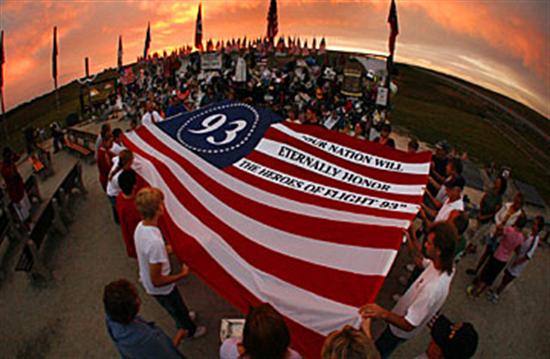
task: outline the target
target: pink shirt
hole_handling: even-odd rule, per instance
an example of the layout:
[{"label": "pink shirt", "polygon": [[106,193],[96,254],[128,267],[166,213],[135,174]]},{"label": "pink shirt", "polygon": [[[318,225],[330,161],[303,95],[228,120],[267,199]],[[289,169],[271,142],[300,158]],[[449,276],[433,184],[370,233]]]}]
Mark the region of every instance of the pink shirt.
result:
[{"label": "pink shirt", "polygon": [[494,254],[494,258],[502,262],[508,262],[512,256],[515,249],[525,241],[525,238],[522,232],[514,227],[510,226],[504,227],[502,239],[497,249]]}]

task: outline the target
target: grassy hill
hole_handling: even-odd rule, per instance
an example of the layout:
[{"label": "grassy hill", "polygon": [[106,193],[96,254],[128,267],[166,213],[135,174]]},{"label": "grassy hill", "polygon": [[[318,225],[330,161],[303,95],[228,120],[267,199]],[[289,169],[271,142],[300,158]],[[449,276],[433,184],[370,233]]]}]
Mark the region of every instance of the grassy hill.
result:
[{"label": "grassy hill", "polygon": [[[550,142],[519,122],[504,111],[490,104],[486,100],[467,91],[456,83],[465,85],[514,111],[548,135],[550,131],[550,121],[536,112],[511,99],[478,86],[459,79],[414,66],[398,64],[399,75],[395,79],[399,87],[398,93],[393,100],[392,122],[396,125],[406,128],[420,140],[433,143],[444,138],[462,151],[467,151],[480,166],[491,162],[512,167],[513,176],[536,187],[547,203],[550,203],[550,173],[546,165],[550,162]],[[9,144],[18,149],[23,149],[23,130],[28,126],[45,127],[55,120],[62,122],[71,113],[79,113],[79,83],[73,82],[59,89],[61,106],[57,111],[55,104],[55,96],[53,92],[42,96],[22,105],[7,113],[7,120],[0,131],[0,143]],[[98,76],[98,80],[113,76],[113,70],[108,70]]]},{"label": "grassy hill", "polygon": [[[398,65],[399,74],[395,80],[398,84],[399,91],[393,102],[394,110],[392,116],[392,122],[407,129],[420,139],[432,143],[445,139],[462,151],[467,151],[475,162],[482,165],[492,162],[511,167],[514,177],[535,186],[546,202],[550,204],[550,175],[546,164],[550,161],[550,142],[517,122],[504,112],[496,109],[481,98],[458,88],[453,83],[456,79],[445,75],[445,79],[436,73],[408,65]],[[485,95],[509,107],[549,135],[550,133],[550,121],[534,111],[508,98],[464,81],[459,80],[476,90],[482,90]]]}]

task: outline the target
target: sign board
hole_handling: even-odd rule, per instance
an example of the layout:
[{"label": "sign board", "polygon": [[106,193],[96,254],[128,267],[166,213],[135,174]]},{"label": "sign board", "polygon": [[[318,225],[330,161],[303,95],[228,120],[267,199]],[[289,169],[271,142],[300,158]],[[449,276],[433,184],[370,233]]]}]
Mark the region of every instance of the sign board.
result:
[{"label": "sign board", "polygon": [[387,106],[388,98],[388,89],[384,87],[378,87],[376,101],[376,105],[385,106]]},{"label": "sign board", "polygon": [[341,93],[347,96],[355,97],[359,97],[362,95],[361,86],[361,72],[356,69],[344,69],[344,78]]},{"label": "sign board", "polygon": [[201,54],[201,70],[204,71],[221,70],[222,68],[222,58],[221,54],[215,53],[207,53],[205,54]]},{"label": "sign board", "polygon": [[358,56],[352,58],[356,60],[364,67],[366,72],[372,71],[374,73],[379,76],[383,76],[387,75],[387,65],[385,60],[375,58]]}]

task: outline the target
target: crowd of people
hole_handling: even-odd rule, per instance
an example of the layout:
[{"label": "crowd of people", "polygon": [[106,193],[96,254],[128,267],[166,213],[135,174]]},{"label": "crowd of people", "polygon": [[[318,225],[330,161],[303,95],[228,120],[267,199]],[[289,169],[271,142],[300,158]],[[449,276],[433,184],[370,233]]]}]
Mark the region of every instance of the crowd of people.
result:
[{"label": "crowd of people", "polygon": [[[517,193],[512,202],[504,203],[508,179],[500,174],[481,200],[476,234],[467,241],[465,233],[470,221],[463,194],[466,182],[462,174],[462,159],[454,154],[446,142],[436,144],[427,190],[417,219],[404,234],[413,262],[406,268],[411,271],[410,278],[399,278],[408,289],[394,297],[396,304],[390,311],[375,303],[366,303],[357,313],[362,319],[360,329],[348,326],[329,334],[320,354],[324,359],[357,358],[387,358],[402,343],[416,336],[426,327],[430,329],[431,343],[421,358],[468,358],[474,355],[478,344],[478,335],[472,323],[452,322],[440,312],[447,297],[460,260],[466,253],[475,253],[478,247],[484,246],[478,265],[465,271],[475,277],[467,290],[469,296],[476,297],[492,286],[499,274],[504,271],[503,280],[497,288],[489,290],[487,299],[496,303],[509,283],[521,274],[537,248],[545,218],[536,217],[528,236],[523,230],[527,222],[521,193]],[[132,123],[131,130],[142,124],[159,122],[169,117],[227,99],[268,107],[289,121],[321,126],[388,146],[396,147],[391,135],[388,107],[375,104],[378,88],[387,80],[378,74],[368,72],[360,84],[361,97],[342,96],[346,58],[328,58],[326,54],[314,54],[279,63],[276,57],[267,55],[263,49],[236,47],[229,52],[220,48],[222,66],[217,71],[201,71],[201,55],[184,51],[161,57],[154,56],[132,68],[125,69],[123,85],[109,104],[126,115]],[[176,284],[191,272],[183,262],[179,271],[172,268],[169,256],[172,251],[164,229],[164,195],[159,189],[148,187],[136,172],[140,165],[121,141],[122,131],[104,123],[96,143],[96,158],[100,183],[112,208],[114,221],[119,225],[128,257],[136,259],[141,285],[173,318],[177,329],[176,335],[171,339],[157,326],[139,316],[141,302],[132,281],[118,280],[105,286],[103,299],[108,332],[122,358],[183,358],[178,348],[184,338],[198,338],[206,334],[206,328],[197,324],[197,313],[189,310]],[[267,302],[251,309],[247,315],[242,338],[228,338],[220,347],[220,358],[299,358],[300,354],[293,350],[288,329],[281,315]],[[25,198],[20,194],[21,179],[13,165],[16,158],[12,151],[4,150],[2,173],[7,183],[14,183],[9,197],[22,208]],[[373,319],[383,320],[388,326],[378,338],[373,338],[370,327]],[[407,151],[418,151],[418,141],[410,140]],[[63,145],[62,137],[56,137],[56,148]]]},{"label": "crowd of people", "polygon": [[[500,272],[506,267],[501,285],[489,292],[489,299],[495,302],[509,283],[520,274],[535,251],[545,219],[537,217],[529,236],[524,236],[522,230],[526,223],[522,194],[518,193],[512,202],[502,204],[507,182],[506,176],[497,176],[493,187],[484,194],[477,219],[479,227],[468,244],[465,233],[469,225],[469,215],[464,202],[463,190],[465,186],[462,159],[443,141],[436,145],[427,190],[417,219],[406,232],[407,246],[414,260],[407,268],[412,272],[409,278],[399,278],[407,288],[403,295],[394,295],[395,305],[390,311],[374,303],[365,304],[358,313],[363,319],[359,329],[348,326],[329,335],[323,348],[322,358],[388,358],[401,343],[415,336],[426,327],[431,329],[432,342],[423,357],[432,358],[469,358],[476,352],[478,335],[472,323],[453,323],[440,312],[449,292],[460,259],[483,243],[485,247],[476,269],[468,269],[467,273],[476,277],[467,289],[468,296],[478,296],[491,285]],[[386,109],[375,104],[377,84],[384,79],[373,77],[362,82],[362,98],[350,98],[342,95],[344,60],[329,67],[321,55],[287,62],[282,66],[273,66],[252,49],[222,53],[222,68],[214,73],[201,71],[200,55],[196,53],[182,56],[178,54],[162,57],[155,56],[142,63],[137,75],[122,88],[119,94],[135,129],[140,124],[149,124],[226,99],[267,106],[289,121],[322,126],[395,148]],[[159,189],[144,188],[134,170],[131,151],[113,146],[114,131],[104,124],[97,144],[100,181],[112,203],[115,221],[120,224],[129,257],[137,258],[142,285],[174,318],[179,331],[172,343],[176,348],[183,337],[204,335],[203,327],[197,328],[191,315],[173,283],[190,273],[184,263],[180,272],[172,275],[168,258],[171,248],[165,243],[159,223],[163,210],[163,196]],[[226,339],[220,349],[220,358],[296,358],[300,355],[291,349],[290,337],[284,321],[271,305],[263,304],[251,310],[246,319],[243,337]],[[375,341],[372,337],[370,325],[372,319],[381,319],[388,324],[385,330]],[[414,153],[418,150],[418,141],[410,140],[407,150]],[[167,344],[165,335],[158,335],[159,350]],[[132,323],[144,323],[135,312]],[[158,328],[150,326],[150,331],[159,332]],[[128,292],[136,292],[127,283]]]},{"label": "crowd of people", "polygon": [[[121,77],[122,86],[118,88],[118,93],[107,100],[106,107],[109,111],[123,110],[134,126],[142,123],[158,122],[182,112],[191,111],[222,100],[233,100],[255,105],[268,107],[283,118],[296,122],[322,126],[360,138],[379,142],[395,148],[395,143],[390,137],[391,130],[389,106],[377,103],[378,90],[387,86],[387,70],[367,70],[349,57],[313,52],[304,57],[277,57],[256,46],[243,47],[234,47],[229,51],[220,48],[216,53],[220,61],[217,69],[203,69],[199,52],[189,53],[182,51],[163,56],[155,55],[133,67],[127,67]],[[357,92],[354,96],[345,96],[347,86],[345,72],[350,63],[363,69],[365,75],[354,85]],[[390,88],[395,89],[395,84],[391,83]]]}]

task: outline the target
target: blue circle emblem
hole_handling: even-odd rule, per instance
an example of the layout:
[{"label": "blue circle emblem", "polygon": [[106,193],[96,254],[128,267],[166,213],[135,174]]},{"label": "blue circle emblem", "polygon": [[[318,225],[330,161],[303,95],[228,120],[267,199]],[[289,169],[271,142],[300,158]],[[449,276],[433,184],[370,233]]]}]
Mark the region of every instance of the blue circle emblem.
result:
[{"label": "blue circle emblem", "polygon": [[253,107],[246,104],[238,103],[228,103],[230,104],[216,105],[199,110],[182,124],[177,131],[177,137],[178,141],[188,148],[196,152],[206,154],[218,154],[236,150],[245,145],[251,137],[258,126],[260,118],[259,114]]}]

